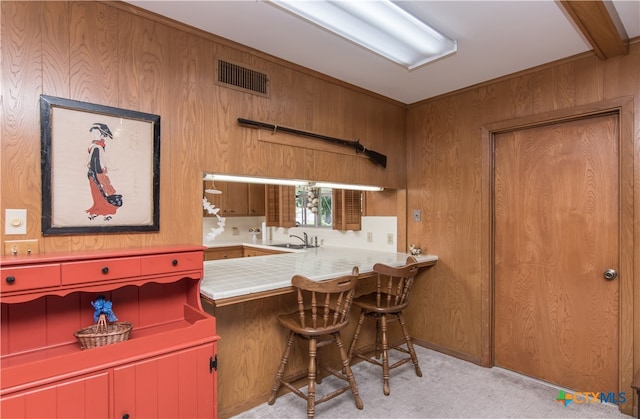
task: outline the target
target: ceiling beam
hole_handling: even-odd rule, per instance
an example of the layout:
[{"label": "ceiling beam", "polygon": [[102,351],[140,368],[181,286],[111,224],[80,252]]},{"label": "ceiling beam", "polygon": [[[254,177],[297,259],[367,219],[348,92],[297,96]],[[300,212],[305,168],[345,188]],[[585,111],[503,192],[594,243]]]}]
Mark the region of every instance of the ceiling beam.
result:
[{"label": "ceiling beam", "polygon": [[602,60],[618,56],[627,54],[629,49],[628,37],[620,19],[612,3],[608,0],[596,0],[592,1],[576,0],[558,0],[559,3],[592,47],[596,56]]}]

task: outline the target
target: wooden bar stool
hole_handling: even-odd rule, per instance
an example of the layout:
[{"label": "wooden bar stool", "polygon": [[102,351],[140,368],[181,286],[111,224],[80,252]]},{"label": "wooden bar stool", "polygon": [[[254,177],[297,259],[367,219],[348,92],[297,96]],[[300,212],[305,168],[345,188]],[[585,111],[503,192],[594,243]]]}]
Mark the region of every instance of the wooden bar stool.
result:
[{"label": "wooden bar stool", "polygon": [[[319,282],[311,280],[303,276],[297,275],[292,278],[292,285],[297,289],[298,311],[288,314],[279,316],[278,320],[284,327],[290,331],[287,346],[284,351],[268,403],[272,405],[275,401],[277,393],[281,385],[288,387],[294,393],[307,401],[307,418],[313,418],[316,405],[331,399],[350,389],[353,394],[357,409],[363,409],[363,403],[358,393],[358,388],[350,367],[350,363],[339,332],[348,325],[350,307],[352,303],[359,273],[358,268],[354,267],[351,275],[344,276]],[[318,373],[317,349],[326,346],[334,342],[339,350],[342,365],[339,371],[324,367],[329,373],[350,383],[316,400],[315,393],[315,384],[320,382]],[[308,340],[309,365],[308,372],[308,387],[307,394],[297,388],[290,382],[284,380],[283,376],[293,343],[296,336]]]},{"label": "wooden bar stool", "polygon": [[[422,374],[415,351],[401,311],[408,306],[408,298],[418,267],[417,260],[411,255],[407,260],[406,265],[397,268],[378,263],[374,265],[373,269],[377,276],[375,292],[355,298],[352,305],[360,308],[360,316],[349,349],[349,358],[357,357],[375,365],[382,367],[383,377],[383,391],[385,395],[390,395],[389,376],[389,371],[412,360],[417,375],[421,378]],[[375,359],[365,355],[372,350],[368,348],[355,349],[358,337],[366,316],[376,318]],[[387,337],[388,315],[395,316],[399,321],[408,350],[401,347],[390,344]],[[389,349],[393,349],[410,355],[389,366],[388,356]],[[382,363],[378,360],[382,351]]]}]

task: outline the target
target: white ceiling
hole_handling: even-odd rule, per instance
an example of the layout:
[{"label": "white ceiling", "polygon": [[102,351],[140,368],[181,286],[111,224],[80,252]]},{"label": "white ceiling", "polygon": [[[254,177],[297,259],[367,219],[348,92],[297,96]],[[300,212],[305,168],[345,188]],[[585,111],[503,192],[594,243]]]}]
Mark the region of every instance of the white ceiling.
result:
[{"label": "white ceiling", "polygon": [[[230,1],[127,1],[140,7],[341,80],[406,104],[411,103],[593,49],[554,0],[504,0],[500,1],[460,0],[433,1],[429,0],[403,1],[402,6],[458,42],[458,51],[454,54],[410,71],[403,67],[378,56],[365,49],[291,15],[260,0]],[[614,0],[613,3],[630,39],[640,35],[640,0]]]}]

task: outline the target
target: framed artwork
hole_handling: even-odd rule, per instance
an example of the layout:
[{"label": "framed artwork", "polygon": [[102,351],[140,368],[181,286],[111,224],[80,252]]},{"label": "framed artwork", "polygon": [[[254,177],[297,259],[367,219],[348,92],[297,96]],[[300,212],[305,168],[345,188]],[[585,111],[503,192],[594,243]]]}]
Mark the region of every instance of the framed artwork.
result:
[{"label": "framed artwork", "polygon": [[144,231],[159,231],[160,116],[134,111],[43,95],[40,96],[41,136],[42,196],[42,231],[43,235],[68,234],[87,234]]}]

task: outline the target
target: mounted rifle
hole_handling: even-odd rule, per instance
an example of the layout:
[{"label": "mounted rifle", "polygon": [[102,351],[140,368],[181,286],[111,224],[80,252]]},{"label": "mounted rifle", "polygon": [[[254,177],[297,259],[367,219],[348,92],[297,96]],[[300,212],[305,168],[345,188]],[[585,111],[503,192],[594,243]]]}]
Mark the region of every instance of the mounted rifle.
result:
[{"label": "mounted rifle", "polygon": [[240,125],[260,129],[268,129],[274,133],[278,131],[325,141],[335,144],[347,146],[355,148],[356,153],[363,154],[370,159],[373,163],[386,169],[387,156],[366,148],[357,140],[345,140],[323,135],[266,123],[240,118],[236,119]]}]

